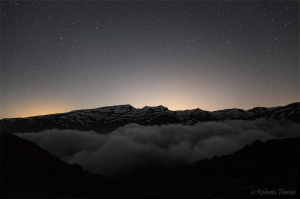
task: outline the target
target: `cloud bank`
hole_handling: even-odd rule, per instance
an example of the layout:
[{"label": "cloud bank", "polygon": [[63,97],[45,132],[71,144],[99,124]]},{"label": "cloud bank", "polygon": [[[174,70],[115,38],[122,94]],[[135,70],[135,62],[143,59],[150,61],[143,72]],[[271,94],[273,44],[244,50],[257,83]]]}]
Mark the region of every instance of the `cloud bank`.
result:
[{"label": "cloud bank", "polygon": [[209,158],[216,156],[227,155],[257,140],[265,141],[270,139],[288,137],[299,137],[300,124],[284,120],[278,121],[267,121],[262,119],[254,121],[234,121],[212,122],[202,122],[193,126],[175,125],[151,126],[142,126],[135,124],[130,124],[120,128],[106,135],[98,134],[92,131],[87,132],[83,132],[71,130],[48,130],[37,133],[31,133],[17,134],[18,136],[33,142],[69,163],[75,163],[79,164],[86,170],[91,172],[109,175],[113,175],[119,172],[126,172],[130,171],[139,165],[154,166],[166,168],[177,168],[182,165],[192,163],[200,159]]}]

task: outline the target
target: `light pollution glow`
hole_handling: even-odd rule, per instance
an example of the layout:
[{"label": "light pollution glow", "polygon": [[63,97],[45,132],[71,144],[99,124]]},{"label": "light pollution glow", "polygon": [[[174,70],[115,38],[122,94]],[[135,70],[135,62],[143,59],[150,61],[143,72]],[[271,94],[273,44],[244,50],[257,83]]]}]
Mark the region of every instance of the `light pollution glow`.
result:
[{"label": "light pollution glow", "polygon": [[122,2],[92,1],[23,2],[3,1],[1,5],[1,101],[0,118],[24,117],[117,105],[129,104],[137,108],[162,105],[172,110],[200,109],[210,111],[232,108],[250,109],[258,106],[263,107],[281,106],[299,101],[299,2],[293,1],[186,1],[182,2],[164,1],[126,1]]}]

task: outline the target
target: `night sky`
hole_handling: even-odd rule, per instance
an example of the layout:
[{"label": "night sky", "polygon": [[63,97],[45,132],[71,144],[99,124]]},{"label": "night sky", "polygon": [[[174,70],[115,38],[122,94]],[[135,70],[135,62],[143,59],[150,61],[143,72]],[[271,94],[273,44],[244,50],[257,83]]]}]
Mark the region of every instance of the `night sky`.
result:
[{"label": "night sky", "polygon": [[163,2],[153,1],[113,2],[103,1],[13,2],[1,2],[1,118],[12,117],[20,117],[65,112],[73,110],[125,104],[130,104],[137,108],[162,105],[172,110],[179,110],[199,108],[210,111],[231,108],[241,108],[246,110],[258,106],[272,107],[286,105],[299,100],[299,1],[273,1],[250,2],[237,1],[217,2],[199,1],[179,2],[169,1]]}]

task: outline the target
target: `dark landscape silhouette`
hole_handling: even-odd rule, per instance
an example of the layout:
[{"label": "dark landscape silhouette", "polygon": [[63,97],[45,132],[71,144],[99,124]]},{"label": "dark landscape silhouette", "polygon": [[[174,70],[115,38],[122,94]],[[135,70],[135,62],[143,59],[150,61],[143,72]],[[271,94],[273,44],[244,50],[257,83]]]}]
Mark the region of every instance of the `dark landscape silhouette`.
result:
[{"label": "dark landscape silhouette", "polygon": [[[256,108],[246,111],[235,109],[230,109],[213,112],[206,112],[199,109],[173,112],[164,107],[148,107],[141,109],[135,109],[129,105],[121,106],[105,107],[97,109],[74,111],[69,113],[22,118],[1,119],[1,196],[6,197],[113,197],[141,197],[152,198],[161,197],[206,198],[217,197],[221,198],[242,197],[296,197],[298,188],[299,146],[299,102],[282,107],[268,108]],[[11,126],[21,124],[23,128],[36,129],[35,125],[43,125],[43,122],[49,123],[51,120],[65,129],[55,128],[32,132],[20,132],[20,128],[10,128]],[[100,132],[91,130],[98,118],[102,118],[102,114],[111,119],[97,121],[97,125],[105,124],[108,130],[109,125],[114,126],[110,131]],[[90,127],[88,131],[67,128],[83,122]],[[212,121],[200,121],[201,115]],[[149,121],[145,125],[140,121]],[[116,118],[120,118],[116,123]]]},{"label": "dark landscape silhouette", "polygon": [[0,95],[1,169],[0,198],[175,198],[299,198],[299,178],[300,112],[299,89],[299,1],[117,1],[41,1],[3,0],[1,4],[1,88]]}]

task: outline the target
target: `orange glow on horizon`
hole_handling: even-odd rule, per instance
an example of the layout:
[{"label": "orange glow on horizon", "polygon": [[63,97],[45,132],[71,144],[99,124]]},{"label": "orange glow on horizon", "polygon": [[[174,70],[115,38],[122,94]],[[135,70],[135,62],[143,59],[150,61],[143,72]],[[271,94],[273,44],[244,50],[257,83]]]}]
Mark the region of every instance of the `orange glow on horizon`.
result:
[{"label": "orange glow on horizon", "polygon": [[130,103],[123,102],[122,100],[112,100],[110,104],[98,102],[92,102],[84,104],[79,104],[65,103],[61,102],[59,103],[51,101],[47,102],[28,103],[24,102],[19,104],[15,104],[11,109],[7,110],[2,108],[1,112],[0,119],[7,118],[20,118],[52,114],[60,113],[64,113],[76,110],[88,109],[92,109],[109,106],[113,106],[129,104],[138,109],[140,109],[146,106],[150,106],[150,107],[162,105],[172,111],[188,110],[196,109],[198,108],[205,111],[214,111],[233,108],[237,108],[247,110],[260,106],[261,107],[269,107],[284,106],[297,101],[293,100],[285,100],[277,101],[275,100],[271,102],[269,101],[264,103],[254,102],[252,104],[246,101],[244,103],[234,104],[227,103],[221,104],[216,101],[204,99],[200,99],[196,97],[190,96],[189,97],[177,98],[175,94],[165,93],[161,94],[159,98],[151,96],[152,97],[146,97],[143,101],[138,98],[132,98]]},{"label": "orange glow on horizon", "polygon": [[45,115],[51,114],[60,113],[71,111],[71,107],[67,105],[57,105],[49,103],[39,103],[33,104],[31,103],[30,105],[26,105],[25,108],[20,105],[15,107],[8,111],[2,111],[0,118],[0,119],[7,118],[21,118],[34,116]]}]

